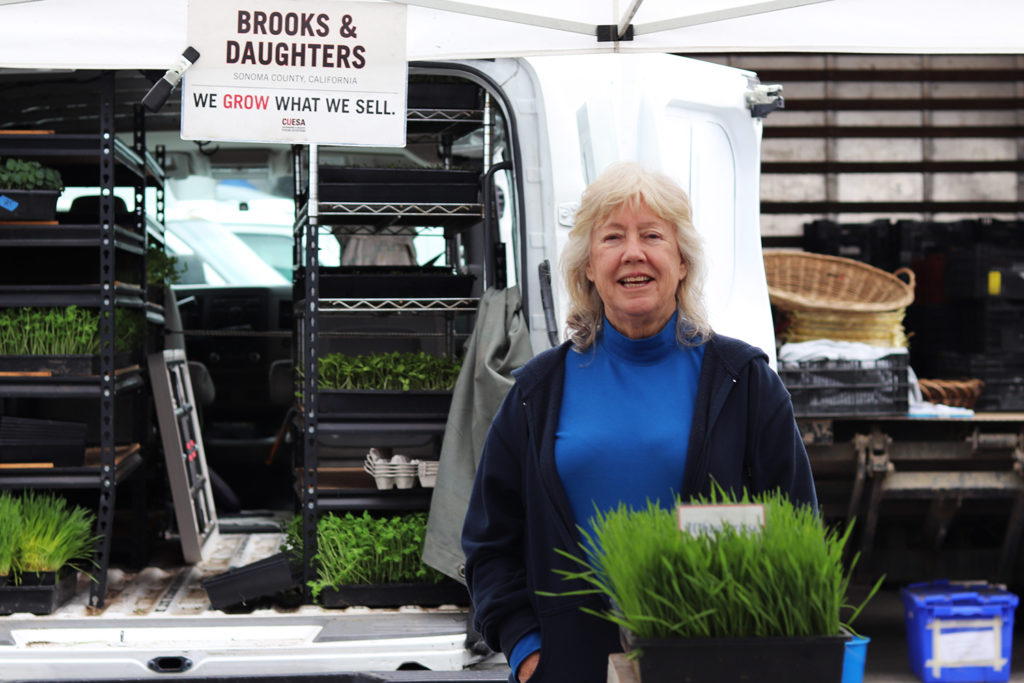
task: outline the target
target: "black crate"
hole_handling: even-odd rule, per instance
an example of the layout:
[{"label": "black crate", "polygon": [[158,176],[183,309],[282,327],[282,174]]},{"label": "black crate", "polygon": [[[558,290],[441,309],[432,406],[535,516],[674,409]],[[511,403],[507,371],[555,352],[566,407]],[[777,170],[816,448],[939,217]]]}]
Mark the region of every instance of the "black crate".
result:
[{"label": "black crate", "polygon": [[948,256],[946,272],[946,292],[948,300],[973,300],[995,298],[1015,300],[1024,300],[1024,250],[1009,248],[986,243],[979,243],[970,247],[951,251]]},{"label": "black crate", "polygon": [[804,225],[803,249],[810,252],[842,257],[864,262],[889,272],[899,267],[898,259],[899,249],[898,231],[889,220],[881,219],[870,223],[850,224],[840,224],[830,220],[820,219]]},{"label": "black crate", "polygon": [[1011,411],[1024,410],[1024,356],[1018,353],[973,353],[943,352],[938,357],[938,374],[940,378],[978,378],[986,384],[974,408],[979,411]]},{"label": "black crate", "polygon": [[796,416],[807,416],[853,414],[905,414],[909,408],[908,354],[891,354],[875,361],[845,360],[779,361],[779,374],[791,395]]},{"label": "black crate", "polygon": [[956,331],[950,336],[948,349],[964,352],[985,352],[989,353],[1020,352],[1024,351],[1024,301],[992,299],[978,302],[962,303],[953,307],[954,313],[951,317]]},{"label": "black crate", "polygon": [[951,312],[952,305],[948,303],[920,303],[916,302],[907,308],[904,320],[904,327],[909,339],[910,363],[919,377],[937,377],[937,357],[939,353],[951,350],[953,341],[963,332],[958,326],[955,317]]}]

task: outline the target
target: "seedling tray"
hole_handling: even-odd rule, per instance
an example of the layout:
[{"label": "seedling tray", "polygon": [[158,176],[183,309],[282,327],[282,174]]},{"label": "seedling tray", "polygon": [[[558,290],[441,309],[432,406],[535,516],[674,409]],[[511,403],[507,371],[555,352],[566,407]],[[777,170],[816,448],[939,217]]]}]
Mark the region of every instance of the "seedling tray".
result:
[{"label": "seedling tray", "polygon": [[0,188],[0,222],[7,221],[53,221],[56,214],[56,205],[60,192],[55,190],[17,190]]},{"label": "seedling tray", "polygon": [[302,570],[300,565],[289,560],[286,554],[278,553],[267,558],[202,580],[201,583],[209,598],[212,608],[221,610],[265,596],[272,595],[298,585],[301,579]]},{"label": "seedling tray", "polygon": [[354,267],[320,268],[320,297],[325,298],[355,298],[418,299],[463,298],[470,296],[475,276],[454,274],[450,268],[438,267],[388,267],[354,266]]},{"label": "seedling tray", "polygon": [[472,83],[414,82],[408,85],[407,105],[409,109],[473,110],[482,108],[482,91],[478,86]]},{"label": "seedling tray", "polygon": [[65,566],[59,573],[44,573],[35,584],[23,583],[19,585],[0,585],[0,615],[25,612],[39,615],[50,614],[70,599],[76,591],[78,571]]},{"label": "seedling tray", "polygon": [[[56,376],[90,376],[99,374],[100,359],[99,355],[0,355],[0,372],[13,375],[22,374],[28,374]],[[131,364],[131,352],[120,352],[114,355],[114,364],[115,368],[125,367]]]},{"label": "seedling tray", "polygon": [[355,202],[401,204],[471,204],[479,202],[479,172],[472,170],[362,168],[342,167],[321,167],[319,174],[319,200],[323,202]]},{"label": "seedling tray", "polygon": [[320,390],[318,396],[321,415],[332,415],[349,419],[365,418],[394,420],[411,419],[446,419],[451,405],[452,391],[332,390]]},{"label": "seedling tray", "polygon": [[324,589],[318,598],[323,606],[331,608],[343,608],[353,606],[378,607],[399,607],[408,605],[425,606],[435,606],[444,604],[469,605],[469,596],[466,587],[461,583],[451,580],[433,584],[423,583],[409,583],[368,585],[351,585]]},{"label": "seedling tray", "polygon": [[709,672],[714,672],[713,681],[757,681],[761,683],[788,683],[792,681],[813,681],[817,683],[842,683],[846,642],[850,639],[849,635],[805,637],[638,639],[624,637],[626,649],[643,651],[638,661],[641,681],[663,681],[696,682],[709,680]]}]

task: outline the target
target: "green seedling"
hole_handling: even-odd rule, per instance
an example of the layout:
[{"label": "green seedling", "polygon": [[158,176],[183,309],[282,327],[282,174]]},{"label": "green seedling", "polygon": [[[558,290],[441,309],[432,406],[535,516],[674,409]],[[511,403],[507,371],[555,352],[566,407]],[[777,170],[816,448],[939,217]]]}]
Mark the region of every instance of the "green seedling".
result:
[{"label": "green seedling", "polygon": [[424,390],[449,390],[454,388],[461,366],[461,360],[434,356],[424,352],[399,353],[393,352],[350,356],[339,354],[332,354],[320,358],[318,368],[318,388],[323,389],[360,390],[397,390],[401,391]]},{"label": "green seedling", "polygon": [[[320,518],[317,528],[318,551],[315,556],[318,577],[309,584],[315,599],[323,589],[349,585],[409,583],[438,583],[445,576],[424,564],[421,559],[426,531],[427,514],[421,513],[375,518],[365,511],[359,517],[350,513],[340,516],[329,513]],[[284,551],[295,557],[302,557],[301,517],[296,517],[287,525]]]}]

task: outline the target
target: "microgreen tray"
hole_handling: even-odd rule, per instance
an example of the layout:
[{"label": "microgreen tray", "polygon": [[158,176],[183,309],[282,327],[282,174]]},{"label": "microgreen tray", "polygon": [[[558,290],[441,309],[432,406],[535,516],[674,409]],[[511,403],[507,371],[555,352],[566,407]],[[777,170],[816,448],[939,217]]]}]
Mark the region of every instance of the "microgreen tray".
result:
[{"label": "microgreen tray", "polygon": [[352,606],[379,607],[399,607],[408,605],[425,606],[434,606],[444,604],[465,605],[469,604],[469,596],[466,586],[450,579],[439,583],[408,583],[367,585],[351,585],[323,589],[319,598],[322,605],[331,608],[340,608]]}]

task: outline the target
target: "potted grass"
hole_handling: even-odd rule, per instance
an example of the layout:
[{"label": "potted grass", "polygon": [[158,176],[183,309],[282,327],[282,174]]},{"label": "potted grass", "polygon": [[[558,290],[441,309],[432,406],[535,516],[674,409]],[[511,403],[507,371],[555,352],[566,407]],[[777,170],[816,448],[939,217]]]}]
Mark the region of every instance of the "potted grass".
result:
[{"label": "potted grass", "polygon": [[9,492],[5,491],[0,494],[0,588],[14,582],[14,574],[17,568],[18,533],[21,527],[21,510],[20,501]]},{"label": "potted grass", "polygon": [[17,497],[6,491],[0,498],[0,510],[5,511],[4,536],[15,541],[3,544],[9,552],[7,582],[0,589],[0,615],[16,612],[50,613],[70,598],[76,588],[77,574],[94,561],[93,554],[99,537],[94,534],[94,513],[81,507],[68,505],[65,499],[54,494],[29,491]]},{"label": "potted grass", "polygon": [[[468,593],[462,584],[452,580],[423,563],[422,555],[427,519],[426,513],[421,512],[375,518],[365,511],[359,516],[348,513],[342,516],[329,513],[321,517],[317,526],[316,578],[310,582],[313,598],[326,607],[345,607],[357,605],[372,607],[395,607],[407,605],[468,604]],[[301,518],[297,517],[288,525],[285,551],[295,557],[302,557]]]},{"label": "potted grass", "polygon": [[[763,506],[764,527],[753,528],[724,524],[717,528],[681,531],[677,515],[654,504],[637,511],[624,506],[595,516],[592,534],[584,533],[584,558],[565,553],[582,567],[579,571],[558,571],[567,579],[581,579],[591,587],[581,592],[604,594],[612,608],[594,614],[618,624],[627,656],[633,660],[643,682],[708,680],[709,671],[720,681],[758,680],[764,682],[798,680],[840,683],[850,624],[882,584],[880,578],[860,606],[847,606],[847,591],[856,557],[847,570],[842,557],[852,529],[850,525],[842,532],[825,527],[814,511],[805,506],[795,506],[778,493],[736,498],[718,491],[712,496],[694,503],[721,505],[753,504]],[[852,610],[844,622],[842,612]]]},{"label": "potted grass", "polygon": [[0,221],[42,221],[49,222],[54,220],[56,213],[56,201],[63,189],[62,176],[54,169],[42,166],[39,162],[14,158],[0,159]]},{"label": "potted grass", "polygon": [[361,355],[330,354],[321,358],[318,365],[318,383],[320,408],[323,413],[344,413],[350,417],[369,417],[385,415],[393,419],[434,417],[445,420],[450,407],[451,395],[461,368],[461,359],[434,356],[421,351],[361,354]]}]

